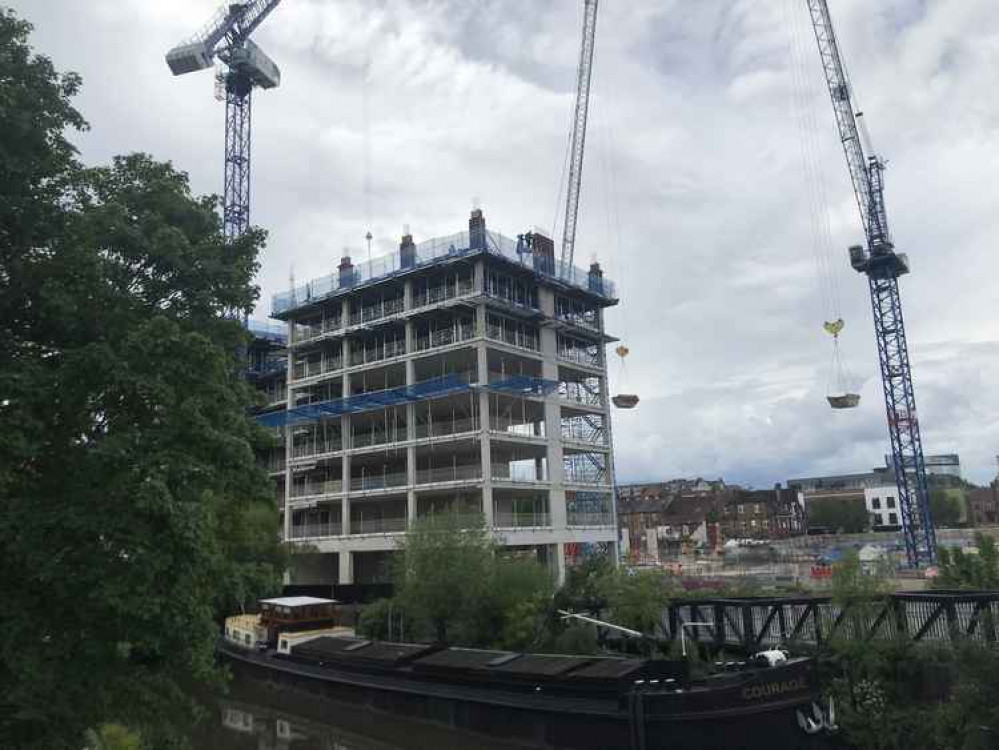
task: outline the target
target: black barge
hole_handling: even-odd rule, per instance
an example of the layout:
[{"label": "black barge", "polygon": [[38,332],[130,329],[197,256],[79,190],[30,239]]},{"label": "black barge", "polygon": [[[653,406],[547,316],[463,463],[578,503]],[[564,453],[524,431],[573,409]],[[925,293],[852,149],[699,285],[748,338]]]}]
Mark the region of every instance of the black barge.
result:
[{"label": "black barge", "polygon": [[690,677],[687,662],[608,657],[528,654],[416,644],[381,642],[340,635],[321,635],[278,650],[262,645],[252,649],[221,638],[218,652],[238,676],[273,685],[281,691],[422,720],[539,747],[662,750],[669,748],[807,748],[819,737],[801,731],[802,716],[820,716],[813,660],[795,657],[771,666],[765,661],[724,665],[717,673],[701,678]]}]

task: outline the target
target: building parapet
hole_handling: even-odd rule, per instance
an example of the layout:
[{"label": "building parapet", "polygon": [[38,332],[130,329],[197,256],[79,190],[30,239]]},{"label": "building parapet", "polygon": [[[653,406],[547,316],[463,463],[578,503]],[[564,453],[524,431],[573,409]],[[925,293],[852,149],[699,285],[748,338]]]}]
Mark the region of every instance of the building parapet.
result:
[{"label": "building parapet", "polygon": [[550,269],[536,263],[534,256],[523,243],[495,232],[485,231],[486,242],[479,247],[467,230],[452,235],[429,239],[412,247],[412,258],[401,253],[393,253],[355,265],[342,266],[341,270],[272,296],[272,317],[286,318],[297,309],[350,292],[358,288],[389,279],[419,269],[485,253],[515,264],[531,271],[551,283],[590,293],[611,302],[617,300],[615,285],[611,280],[557,260]]}]

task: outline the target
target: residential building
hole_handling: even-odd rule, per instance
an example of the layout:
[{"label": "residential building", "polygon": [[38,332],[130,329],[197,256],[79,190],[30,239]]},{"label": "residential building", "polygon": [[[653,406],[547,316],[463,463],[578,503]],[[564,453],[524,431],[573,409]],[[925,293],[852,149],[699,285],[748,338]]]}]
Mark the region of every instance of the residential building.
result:
[{"label": "residential building", "polygon": [[286,409],[261,418],[262,423],[284,429],[287,464],[282,508],[285,539],[308,546],[294,556],[290,583],[314,585],[384,582],[390,575],[392,556],[411,522],[436,514],[482,518],[506,547],[533,555],[563,577],[565,568],[587,554],[616,555],[617,532],[613,490],[613,465],[605,350],[604,309],[617,303],[613,288],[596,262],[586,271],[556,263],[552,239],[530,232],[514,240],[488,231],[482,211],[474,210],[467,231],[417,244],[407,232],[397,252],[356,266],[350,257],[343,257],[334,273],[273,297],[272,317],[287,323],[289,358]]},{"label": "residential building", "polygon": [[898,490],[895,484],[878,487],[864,489],[865,506],[871,518],[872,527],[886,527],[901,528],[902,523],[898,501]]}]

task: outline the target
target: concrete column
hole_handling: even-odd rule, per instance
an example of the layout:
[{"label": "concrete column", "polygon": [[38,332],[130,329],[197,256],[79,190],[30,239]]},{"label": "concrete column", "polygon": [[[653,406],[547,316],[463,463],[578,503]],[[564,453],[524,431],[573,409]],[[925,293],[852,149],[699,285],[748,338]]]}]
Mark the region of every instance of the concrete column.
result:
[{"label": "concrete column", "polygon": [[413,308],[412,279],[406,279],[404,283],[404,309],[408,311]]},{"label": "concrete column", "polygon": [[353,556],[354,553],[346,551],[340,551],[337,556],[338,562],[338,583],[341,585],[349,585],[354,583]]},{"label": "concrete column", "polygon": [[[548,477],[551,484],[549,495],[549,508],[554,529],[565,529],[567,525],[566,498],[564,483],[563,452],[561,434],[561,410],[557,400],[557,394],[551,394],[544,400],[544,411],[545,433],[547,437],[547,451]],[[542,377],[547,380],[558,381],[559,377],[556,353],[557,342],[555,329],[543,326],[541,333]],[[551,290],[542,288],[539,293],[539,299],[542,309],[554,311],[554,294]],[[560,545],[559,558],[564,569],[564,559]]]},{"label": "concrete column", "polygon": [[[479,393],[480,444],[480,458],[483,481],[482,490],[482,511],[487,528],[492,528],[494,524],[494,513],[492,495],[492,477],[491,452],[489,402],[489,391],[480,388]],[[488,350],[485,342],[476,343],[478,379],[480,383],[488,383]],[[486,310],[484,305],[477,305],[477,312]]]},{"label": "concrete column", "polygon": [[341,460],[343,492],[341,506],[342,535],[346,536],[350,534],[350,479],[351,463],[350,458],[351,436],[351,418],[348,413],[341,417],[343,451]]}]

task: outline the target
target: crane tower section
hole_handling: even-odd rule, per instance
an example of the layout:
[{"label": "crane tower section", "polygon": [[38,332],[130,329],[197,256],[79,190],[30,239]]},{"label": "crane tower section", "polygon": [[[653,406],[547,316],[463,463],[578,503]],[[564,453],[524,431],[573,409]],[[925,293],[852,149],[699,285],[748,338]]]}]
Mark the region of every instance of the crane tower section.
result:
[{"label": "crane tower section", "polygon": [[212,67],[217,58],[229,69],[219,77],[224,89],[226,105],[223,205],[223,235],[230,240],[241,235],[249,226],[250,204],[250,176],[252,91],[253,87],[274,88],[280,84],[280,72],[276,64],[249,37],[281,0],[255,0],[241,3],[225,3],[195,36],[170,50],[166,56],[167,63],[174,75],[181,75]]},{"label": "crane tower section", "polygon": [[868,277],[893,461],[903,525],[903,534],[908,561],[913,566],[932,564],[936,559],[936,538],[930,510],[928,489],[898,282],[898,277],[909,271],[907,256],[895,252],[889,231],[884,200],[884,161],[876,155],[864,153],[858,118],[863,115],[854,108],[850,84],[837,42],[826,0],[806,0],[833,109],[867,241],[867,247],[855,246],[849,249],[851,267]]},{"label": "crane tower section", "polygon": [[565,216],[561,255],[561,270],[571,269],[573,264],[574,244],[578,212],[589,100],[598,0],[584,0],[584,18],[579,63],[577,71],[577,82],[573,123],[570,146],[570,157]]}]

